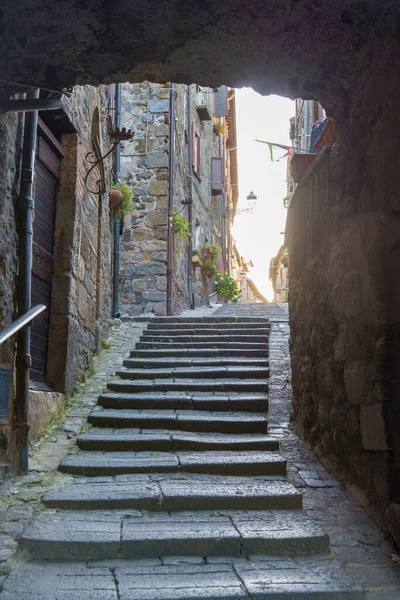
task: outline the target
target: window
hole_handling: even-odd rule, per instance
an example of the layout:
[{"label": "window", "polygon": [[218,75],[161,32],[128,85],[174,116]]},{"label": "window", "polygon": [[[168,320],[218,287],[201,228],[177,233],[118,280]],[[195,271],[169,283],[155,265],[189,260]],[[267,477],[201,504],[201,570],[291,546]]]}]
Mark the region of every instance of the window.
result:
[{"label": "window", "polygon": [[192,164],[193,170],[200,180],[202,176],[202,140],[200,134],[196,131],[194,123],[192,123]]},{"label": "window", "polygon": [[213,157],[211,160],[211,191],[212,195],[222,194],[223,188],[223,173],[222,160],[221,158]]}]

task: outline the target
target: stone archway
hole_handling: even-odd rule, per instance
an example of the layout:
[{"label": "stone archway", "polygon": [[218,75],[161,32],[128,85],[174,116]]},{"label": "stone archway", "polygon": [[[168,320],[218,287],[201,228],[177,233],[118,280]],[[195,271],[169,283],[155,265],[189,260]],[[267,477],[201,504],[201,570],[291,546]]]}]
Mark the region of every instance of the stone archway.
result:
[{"label": "stone archway", "polygon": [[[397,0],[335,0],[256,0],[252,1],[156,0],[118,4],[102,0],[72,2],[65,0],[55,5],[36,0],[25,6],[23,0],[5,0],[0,15],[0,73],[8,91],[21,91],[20,84],[57,90],[73,84],[96,84],[118,81],[172,81],[216,86],[222,83],[238,87],[248,85],[263,93],[278,93],[289,97],[316,98],[338,119],[340,144],[331,155],[327,173],[330,189],[326,208],[332,235],[318,249],[318,256],[309,256],[306,241],[298,241],[298,248],[306,253],[293,302],[292,319],[296,319],[298,343],[291,346],[295,364],[294,377],[300,406],[309,401],[315,411],[304,416],[308,426],[299,418],[303,433],[326,454],[331,454],[369,498],[379,521],[390,502],[398,501],[400,490],[400,456],[390,454],[396,434],[391,425],[399,420],[400,410],[394,402],[399,390],[388,389],[388,368],[392,355],[388,330],[397,326],[397,316],[389,311],[393,274],[384,275],[388,253],[399,246],[400,172],[398,165],[400,130],[398,107],[400,72],[400,7]],[[319,221],[313,215],[326,209],[315,187],[312,208],[306,204],[302,218],[312,241]],[[369,427],[378,413],[386,423],[380,443],[369,439]],[[361,395],[351,396],[349,389],[357,386],[357,377],[368,382]],[[309,285],[317,272],[324,274],[320,288],[313,292]],[[303,313],[310,306],[314,308],[311,332]],[[324,422],[322,401],[333,406]],[[357,343],[351,348],[346,337],[349,331]],[[362,354],[364,371],[357,371]],[[313,266],[307,271],[307,259],[313,259]],[[400,537],[399,526],[391,530]],[[328,344],[320,343],[329,334]]]}]

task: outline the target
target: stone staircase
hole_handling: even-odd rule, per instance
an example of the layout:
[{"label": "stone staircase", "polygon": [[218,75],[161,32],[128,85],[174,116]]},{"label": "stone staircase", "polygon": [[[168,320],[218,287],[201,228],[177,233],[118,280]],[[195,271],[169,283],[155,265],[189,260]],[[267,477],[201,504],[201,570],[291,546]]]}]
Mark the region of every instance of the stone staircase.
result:
[{"label": "stone staircase", "polygon": [[363,591],[355,589],[329,554],[329,537],[302,512],[302,494],[285,480],[286,465],[279,453],[279,442],[268,434],[268,341],[271,323],[263,317],[163,317],[153,318],[115,381],[111,381],[88,420],[92,427],[78,438],[76,452],[64,458],[59,468],[65,475],[64,487],[54,488],[43,497],[43,510],[27,528],[20,542],[21,557],[30,561],[6,579],[2,597],[6,600],[25,598],[28,585],[31,598],[66,600],[77,597],[100,600],[235,600],[239,598],[325,599],[364,599]]}]

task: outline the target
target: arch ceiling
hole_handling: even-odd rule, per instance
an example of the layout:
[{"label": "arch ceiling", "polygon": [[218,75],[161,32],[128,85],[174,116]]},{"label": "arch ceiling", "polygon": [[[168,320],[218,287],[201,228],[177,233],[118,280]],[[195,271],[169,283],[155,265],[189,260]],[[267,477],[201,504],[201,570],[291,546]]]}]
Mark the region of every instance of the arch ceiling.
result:
[{"label": "arch ceiling", "polygon": [[121,81],[172,81],[216,86],[223,83],[237,87],[251,86],[262,93],[276,93],[292,97],[321,98],[329,108],[339,108],[344,102],[359,71],[365,63],[372,38],[378,42],[389,30],[400,38],[400,3],[395,0],[81,0],[4,0],[0,9],[0,71],[2,79],[56,89],[76,84],[97,84]]}]

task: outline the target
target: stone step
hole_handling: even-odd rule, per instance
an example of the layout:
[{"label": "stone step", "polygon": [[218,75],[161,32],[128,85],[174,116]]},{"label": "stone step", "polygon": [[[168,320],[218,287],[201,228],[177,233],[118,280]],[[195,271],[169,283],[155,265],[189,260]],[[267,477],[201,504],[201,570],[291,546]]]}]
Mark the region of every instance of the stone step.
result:
[{"label": "stone step", "polygon": [[122,475],[99,482],[83,479],[63,488],[53,489],[45,494],[42,501],[47,508],[82,510],[134,509],[156,511],[237,510],[286,510],[302,508],[302,496],[297,489],[283,479],[276,476],[261,476],[257,478],[222,476],[216,475],[168,474],[154,474],[149,477],[145,475]]},{"label": "stone step", "polygon": [[219,412],[186,410],[180,411],[168,410],[106,409],[102,408],[94,411],[88,415],[88,421],[98,427],[120,428],[159,429],[180,430],[194,432],[248,433],[267,433],[268,422],[266,416],[256,413],[234,412]]},{"label": "stone step", "polygon": [[351,583],[348,576],[336,561],[326,561],[324,554],[310,557],[264,557],[262,561],[250,561],[243,558],[234,559],[227,557],[217,563],[199,563],[194,557],[187,557],[186,561],[168,560],[153,562],[146,560],[114,560],[111,568],[101,563],[58,563],[36,562],[12,572],[3,585],[2,600],[26,600],[29,589],[29,600],[224,600],[367,600],[366,592]]},{"label": "stone step", "polygon": [[133,358],[161,358],[172,357],[176,358],[185,357],[199,358],[206,357],[212,357],[216,358],[220,357],[239,358],[263,358],[268,357],[269,353],[268,346],[262,349],[246,348],[238,349],[231,346],[227,348],[220,348],[214,347],[206,349],[196,348],[172,348],[168,346],[162,349],[158,346],[158,349],[146,349],[147,347],[141,349],[136,346],[135,350],[131,351],[130,356]]},{"label": "stone step", "polygon": [[46,511],[37,517],[25,530],[21,539],[20,548],[33,560],[66,561],[101,560],[119,558],[139,559],[163,556],[239,556],[264,554],[268,555],[316,553],[325,553],[329,551],[329,537],[300,511],[257,511],[246,513],[234,512],[229,516],[201,511],[197,512],[159,513],[120,513],[116,511],[102,511],[86,512],[64,511],[56,513]]},{"label": "stone step", "polygon": [[146,342],[155,344],[160,343],[198,343],[202,344],[204,343],[218,345],[222,343],[255,343],[268,344],[268,336],[264,335],[255,335],[257,334],[249,335],[209,335],[140,335],[140,343]]},{"label": "stone step", "polygon": [[205,433],[193,433],[182,431],[170,430],[132,429],[118,429],[92,428],[89,432],[78,436],[77,443],[80,449],[95,451],[123,451],[127,452],[154,451],[166,452],[181,451],[236,450],[266,450],[273,451],[279,449],[279,444],[277,440],[263,434],[241,434]]},{"label": "stone step", "polygon": [[265,329],[270,331],[271,327],[271,323],[266,321],[262,323],[253,322],[237,323],[236,322],[230,323],[210,323],[199,321],[196,323],[172,323],[167,326],[163,323],[148,322],[147,330],[157,331],[162,330],[166,331],[170,329],[175,330],[184,330],[197,331],[201,330],[208,331],[212,330],[217,331],[221,331],[227,329],[234,331],[260,329]]},{"label": "stone step", "polygon": [[267,346],[267,341],[263,342],[244,342],[218,340],[218,342],[214,341],[193,341],[159,342],[141,341],[136,344],[136,349],[147,349],[152,350],[169,349],[174,351],[181,349],[198,349],[204,351],[205,349],[222,351],[227,349],[229,353],[233,350],[264,350]]},{"label": "stone step", "polygon": [[250,329],[246,329],[242,328],[238,329],[234,329],[223,327],[210,329],[199,327],[194,327],[189,329],[170,328],[166,329],[150,329],[144,330],[142,335],[145,337],[164,337],[187,336],[204,337],[212,335],[212,337],[230,336],[234,337],[253,336],[261,336],[268,339],[270,332],[270,328],[265,327],[261,327]]},{"label": "stone step", "polygon": [[235,410],[250,412],[268,412],[268,395],[260,393],[248,394],[244,393],[240,394],[233,394],[218,392],[218,394],[212,395],[205,393],[197,392],[190,394],[183,392],[171,392],[115,393],[112,392],[99,395],[98,404],[106,408],[127,409],[127,408],[138,409],[182,409],[230,411]]},{"label": "stone step", "polygon": [[236,366],[245,366],[263,368],[269,369],[269,360],[264,358],[257,358],[235,357],[231,358],[227,357],[213,357],[187,358],[183,357],[165,358],[131,358],[123,361],[123,365],[128,368],[144,368],[149,369],[154,368],[189,367],[207,367]]},{"label": "stone step", "polygon": [[197,317],[195,316],[191,317],[169,316],[161,316],[159,317],[155,317],[148,320],[150,324],[155,324],[192,323],[200,324],[204,323],[221,324],[225,325],[231,323],[256,323],[267,324],[271,322],[267,317],[244,316],[219,316]]},{"label": "stone step", "polygon": [[138,380],[123,380],[111,381],[107,384],[107,388],[115,392],[165,391],[183,391],[188,393],[193,391],[208,392],[228,391],[235,392],[268,392],[268,379],[249,380],[235,379],[234,378],[221,380],[207,379],[191,379],[177,378],[176,380],[172,379]]},{"label": "stone step", "polygon": [[168,368],[136,369],[123,369],[117,371],[117,376],[123,379],[148,379],[171,378],[218,378],[222,379],[231,378],[251,378],[256,379],[269,377],[269,370],[263,367],[243,366],[197,366],[185,367],[177,366]]},{"label": "stone step", "polygon": [[80,451],[67,457],[59,464],[59,471],[66,472],[76,475],[94,476],[157,472],[176,472],[250,476],[255,475],[286,475],[286,461],[276,452],[233,451],[205,452],[181,452],[177,453],[157,452],[140,452],[133,455],[126,452],[90,452]]}]

